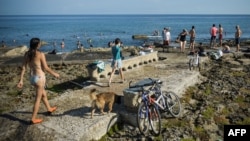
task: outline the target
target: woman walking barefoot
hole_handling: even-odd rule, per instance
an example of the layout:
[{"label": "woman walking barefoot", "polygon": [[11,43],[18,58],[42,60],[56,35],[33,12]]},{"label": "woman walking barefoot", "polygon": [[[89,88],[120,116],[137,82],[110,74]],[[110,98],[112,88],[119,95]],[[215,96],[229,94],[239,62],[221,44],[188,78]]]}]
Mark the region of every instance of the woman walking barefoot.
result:
[{"label": "woman walking barefoot", "polygon": [[29,66],[30,70],[30,81],[31,85],[35,86],[36,90],[36,97],[34,105],[33,110],[31,121],[32,124],[40,123],[44,120],[36,118],[40,105],[41,100],[42,100],[47,109],[50,113],[55,111],[58,107],[51,107],[48,101],[47,96],[45,89],[45,83],[46,81],[44,72],[46,71],[54,76],[58,78],[59,74],[53,71],[48,67],[44,53],[40,52],[38,49],[40,48],[41,44],[40,39],[38,38],[32,38],[30,41],[30,46],[29,50],[25,53],[24,58],[23,64],[22,65],[22,69],[19,82],[17,85],[18,89],[23,87],[23,79],[27,66]]}]

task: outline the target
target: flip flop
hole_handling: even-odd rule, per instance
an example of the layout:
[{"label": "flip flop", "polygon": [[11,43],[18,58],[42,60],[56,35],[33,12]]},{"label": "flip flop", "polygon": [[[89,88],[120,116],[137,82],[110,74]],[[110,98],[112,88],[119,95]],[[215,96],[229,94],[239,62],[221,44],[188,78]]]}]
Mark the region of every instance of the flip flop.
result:
[{"label": "flip flop", "polygon": [[43,122],[43,119],[34,119],[36,120],[31,120],[31,124],[37,124]]}]

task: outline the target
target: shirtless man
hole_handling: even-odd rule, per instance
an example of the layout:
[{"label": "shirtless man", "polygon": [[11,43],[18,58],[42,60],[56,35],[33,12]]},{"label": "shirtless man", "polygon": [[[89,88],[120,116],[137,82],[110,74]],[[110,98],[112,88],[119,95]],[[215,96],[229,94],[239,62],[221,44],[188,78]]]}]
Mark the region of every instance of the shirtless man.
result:
[{"label": "shirtless man", "polygon": [[219,36],[219,43],[221,47],[222,45],[223,33],[223,29],[220,23],[219,26],[219,30],[218,28]]},{"label": "shirtless man", "polygon": [[189,49],[190,47],[190,52],[194,52],[195,36],[196,36],[195,29],[195,28],[193,25],[192,28],[189,32],[190,38],[190,44]]},{"label": "shirtless man", "polygon": [[216,43],[216,35],[218,31],[218,30],[215,25],[214,23],[210,30],[211,39],[210,40],[210,48],[215,47]]},{"label": "shirtless man", "polygon": [[238,24],[236,27],[235,37],[236,51],[237,52],[241,51],[240,50],[240,39],[242,32]]}]

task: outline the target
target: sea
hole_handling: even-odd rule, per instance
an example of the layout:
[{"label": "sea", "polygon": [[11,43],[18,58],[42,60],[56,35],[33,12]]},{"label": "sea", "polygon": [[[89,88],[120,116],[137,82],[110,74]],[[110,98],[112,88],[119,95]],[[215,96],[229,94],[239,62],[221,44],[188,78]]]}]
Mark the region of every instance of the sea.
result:
[{"label": "sea", "polygon": [[[133,39],[132,35],[152,35],[154,31],[158,31],[160,35],[164,27],[170,28],[171,40],[174,41],[180,32],[184,29],[190,30],[192,26],[194,26],[197,34],[196,38],[196,42],[208,43],[210,39],[210,29],[214,23],[217,28],[220,23],[224,29],[224,40],[230,40],[234,38],[235,26],[239,25],[243,33],[241,39],[246,40],[250,38],[250,15],[10,15],[0,15],[0,39],[6,46],[17,46],[26,45],[29,47],[30,38],[37,37],[48,44],[41,47],[41,51],[50,51],[55,48],[59,51],[61,50],[60,43],[64,38],[65,45],[64,52],[71,52],[77,49],[77,42],[79,41],[85,48],[96,47],[108,47],[108,42],[113,41],[117,38],[121,39],[124,46],[139,46],[146,42],[152,42],[152,39],[142,40]],[[172,43],[178,47],[178,44]]]}]

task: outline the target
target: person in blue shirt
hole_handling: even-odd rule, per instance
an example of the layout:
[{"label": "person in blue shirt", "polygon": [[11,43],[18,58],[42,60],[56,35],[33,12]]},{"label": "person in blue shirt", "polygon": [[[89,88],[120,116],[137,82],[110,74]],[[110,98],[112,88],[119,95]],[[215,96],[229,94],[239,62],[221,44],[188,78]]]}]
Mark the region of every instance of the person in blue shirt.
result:
[{"label": "person in blue shirt", "polygon": [[113,57],[111,65],[112,69],[112,70],[110,77],[108,86],[109,85],[110,87],[112,80],[112,78],[116,69],[119,69],[119,73],[123,83],[125,81],[122,70],[122,63],[121,50],[120,45],[121,47],[121,40],[118,38],[115,39],[115,44],[112,48],[111,50],[112,52],[112,57]]}]

